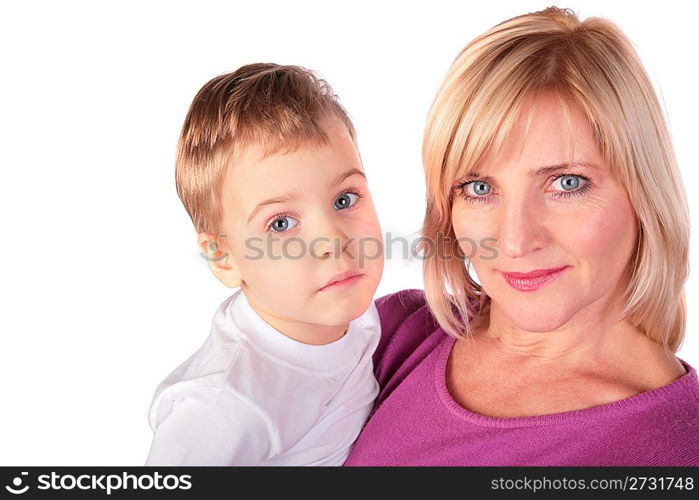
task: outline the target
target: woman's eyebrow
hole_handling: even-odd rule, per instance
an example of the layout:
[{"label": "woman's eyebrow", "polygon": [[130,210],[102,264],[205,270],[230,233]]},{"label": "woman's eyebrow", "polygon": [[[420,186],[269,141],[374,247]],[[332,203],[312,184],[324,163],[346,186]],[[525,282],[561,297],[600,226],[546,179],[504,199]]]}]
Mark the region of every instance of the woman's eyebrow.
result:
[{"label": "woman's eyebrow", "polygon": [[[247,224],[249,224],[258,212],[264,207],[268,205],[282,203],[299,199],[298,193],[288,193],[283,195],[268,199],[261,202],[252,210],[247,220]],[[338,185],[348,178],[354,175],[360,175],[366,179],[365,173],[357,168],[353,168],[339,175],[328,187],[332,188]]]},{"label": "woman's eyebrow", "polygon": [[[573,162],[563,162],[547,166],[541,167],[537,169],[529,169],[528,174],[535,177],[544,176],[560,171],[566,170],[572,167],[578,167],[594,169],[601,169],[598,165],[588,162],[575,161]],[[483,176],[477,172],[472,172],[466,176],[469,177],[474,177],[484,181],[494,181],[494,178],[490,176]]]},{"label": "woman's eyebrow", "polygon": [[533,176],[542,176],[559,171],[568,169],[572,167],[578,167],[594,169],[598,169],[601,168],[597,165],[589,162],[576,161],[571,162],[563,162],[548,166],[537,169],[531,169],[527,172]]}]

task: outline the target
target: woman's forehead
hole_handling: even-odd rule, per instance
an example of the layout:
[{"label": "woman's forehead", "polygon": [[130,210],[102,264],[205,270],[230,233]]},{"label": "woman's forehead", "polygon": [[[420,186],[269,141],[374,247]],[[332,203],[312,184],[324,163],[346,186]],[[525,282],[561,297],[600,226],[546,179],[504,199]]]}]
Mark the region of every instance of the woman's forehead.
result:
[{"label": "woman's forehead", "polygon": [[489,141],[490,145],[476,162],[462,165],[459,174],[479,176],[493,175],[516,168],[525,170],[532,175],[541,174],[541,169],[546,169],[567,164],[603,168],[604,161],[591,124],[581,107],[573,103],[567,103],[555,97],[544,95],[528,101],[521,109],[509,127],[504,122],[494,137]]}]

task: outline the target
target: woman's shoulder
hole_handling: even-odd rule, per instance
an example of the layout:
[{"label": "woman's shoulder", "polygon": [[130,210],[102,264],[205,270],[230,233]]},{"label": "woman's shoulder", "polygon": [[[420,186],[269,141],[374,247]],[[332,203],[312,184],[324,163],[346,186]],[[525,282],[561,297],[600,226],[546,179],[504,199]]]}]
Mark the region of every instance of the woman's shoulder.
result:
[{"label": "woman's shoulder", "polygon": [[373,357],[375,374],[382,388],[399,370],[403,372],[410,371],[410,367],[424,357],[420,353],[431,350],[446,335],[432,314],[427,303],[424,290],[419,289],[406,289],[377,298],[375,302],[379,314],[381,325],[381,338]]},{"label": "woman's shoulder", "polygon": [[661,417],[656,420],[672,425],[690,423],[699,439],[699,379],[696,369],[685,360],[676,358],[685,370],[685,374],[668,384],[645,393],[648,397],[648,401],[656,404],[648,406],[657,408]]},{"label": "woman's shoulder", "polygon": [[397,324],[401,322],[409,316],[422,308],[427,306],[426,296],[424,290],[410,288],[387,294],[375,300],[375,303],[380,315],[382,323],[393,324]]},{"label": "woman's shoulder", "polygon": [[699,382],[695,368],[685,361],[678,358],[687,373],[668,384],[607,406],[622,409],[624,417],[620,418],[616,424],[625,427],[617,437],[621,453],[626,453],[629,460],[637,459],[639,464],[660,465],[699,465]]},{"label": "woman's shoulder", "polygon": [[384,295],[375,300],[378,310],[384,309],[385,311],[392,310],[402,310],[406,311],[413,310],[427,304],[424,290],[420,289],[408,288]]},{"label": "woman's shoulder", "polygon": [[[381,326],[381,341],[376,351],[382,350],[390,343],[402,340],[410,331],[424,331],[424,320],[431,316],[424,291],[420,289],[405,289],[397,292],[391,293],[376,299],[375,304],[379,315]],[[397,333],[402,334],[395,338]]]}]

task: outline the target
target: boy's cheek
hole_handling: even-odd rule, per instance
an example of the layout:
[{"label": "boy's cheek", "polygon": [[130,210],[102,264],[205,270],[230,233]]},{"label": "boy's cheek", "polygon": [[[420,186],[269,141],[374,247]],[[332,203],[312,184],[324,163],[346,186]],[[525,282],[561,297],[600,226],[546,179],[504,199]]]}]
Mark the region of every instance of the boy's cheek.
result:
[{"label": "boy's cheek", "polygon": [[376,211],[367,209],[361,212],[358,212],[353,224],[353,232],[356,238],[364,236],[367,237],[381,238],[381,230],[379,220]]}]

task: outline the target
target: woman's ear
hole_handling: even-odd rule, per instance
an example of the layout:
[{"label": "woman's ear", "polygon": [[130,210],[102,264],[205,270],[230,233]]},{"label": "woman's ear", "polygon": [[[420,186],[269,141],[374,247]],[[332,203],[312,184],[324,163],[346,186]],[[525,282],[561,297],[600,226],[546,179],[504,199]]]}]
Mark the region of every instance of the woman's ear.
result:
[{"label": "woman's ear", "polygon": [[[221,238],[217,238],[207,232],[198,233],[198,245],[201,257],[206,260],[211,271],[224,285],[230,288],[236,288],[240,286],[242,282],[242,278],[240,271],[233,258],[230,252],[226,251],[226,247]],[[225,235],[220,236],[225,238]]]}]

